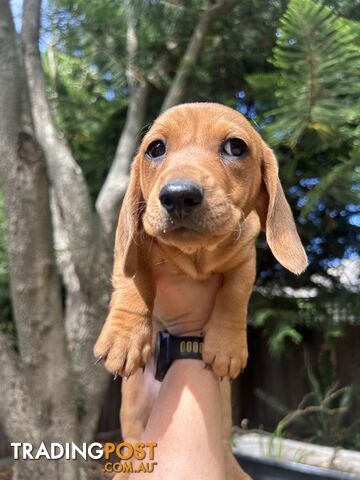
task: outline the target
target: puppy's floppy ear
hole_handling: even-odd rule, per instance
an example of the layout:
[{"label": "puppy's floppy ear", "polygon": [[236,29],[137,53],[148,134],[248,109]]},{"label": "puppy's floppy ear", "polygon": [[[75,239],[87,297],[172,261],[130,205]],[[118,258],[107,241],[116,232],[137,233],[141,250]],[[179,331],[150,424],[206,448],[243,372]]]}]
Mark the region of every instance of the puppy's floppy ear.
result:
[{"label": "puppy's floppy ear", "polygon": [[287,201],[278,176],[278,164],[275,156],[272,150],[262,141],[262,185],[256,207],[257,212],[260,218],[262,228],[266,233],[267,242],[276,259],[286,268],[297,275],[304,271],[308,264],[306,254],[299,237],[291,210]]},{"label": "puppy's floppy ear", "polygon": [[131,171],[129,183],[127,189],[122,205],[116,232],[115,247],[115,269],[118,264],[122,268],[122,272],[125,276],[130,277],[134,276],[137,270],[138,258],[138,250],[137,246],[139,239],[139,231],[141,227],[141,215],[144,204],[144,200],[141,189],[140,182],[139,162],[135,159]]}]

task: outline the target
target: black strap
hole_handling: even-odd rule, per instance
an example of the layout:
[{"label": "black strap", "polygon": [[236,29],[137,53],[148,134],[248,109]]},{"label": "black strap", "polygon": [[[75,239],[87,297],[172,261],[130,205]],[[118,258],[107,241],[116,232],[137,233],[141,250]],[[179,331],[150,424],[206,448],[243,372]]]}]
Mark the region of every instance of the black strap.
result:
[{"label": "black strap", "polygon": [[157,345],[157,360],[155,378],[160,381],[162,381],[174,360],[181,359],[202,359],[203,338],[198,336],[192,336],[176,337],[167,332],[158,332]]}]

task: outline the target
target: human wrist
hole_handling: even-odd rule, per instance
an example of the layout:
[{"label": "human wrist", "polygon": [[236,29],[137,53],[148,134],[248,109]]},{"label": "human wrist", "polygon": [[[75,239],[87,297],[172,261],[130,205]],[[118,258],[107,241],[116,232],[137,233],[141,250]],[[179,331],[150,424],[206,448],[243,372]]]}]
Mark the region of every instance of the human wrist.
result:
[{"label": "human wrist", "polygon": [[191,330],[182,332],[177,335],[179,337],[185,337],[192,336],[199,337],[203,337],[204,335],[203,331],[200,329],[196,330]]},{"label": "human wrist", "polygon": [[[158,332],[156,347],[156,366],[155,379],[162,381],[172,363],[176,360],[183,359],[202,360],[203,337],[200,335],[173,335],[172,333],[164,331]],[[201,333],[198,329],[197,331],[193,331],[193,333]]]}]

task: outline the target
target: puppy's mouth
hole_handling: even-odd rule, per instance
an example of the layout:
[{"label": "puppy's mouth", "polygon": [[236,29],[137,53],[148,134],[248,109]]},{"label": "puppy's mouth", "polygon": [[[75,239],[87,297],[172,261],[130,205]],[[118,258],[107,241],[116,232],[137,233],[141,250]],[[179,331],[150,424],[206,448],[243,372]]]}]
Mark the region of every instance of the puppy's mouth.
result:
[{"label": "puppy's mouth", "polygon": [[181,236],[199,234],[209,233],[208,228],[204,228],[204,225],[199,224],[195,219],[191,219],[187,217],[179,217],[175,218],[169,216],[164,223],[163,228],[160,234],[164,235],[170,233]]},{"label": "puppy's mouth", "polygon": [[239,229],[239,224],[241,217],[239,210],[229,200],[227,196],[217,191],[206,189],[201,185],[187,180],[175,180],[165,184],[160,190],[159,194],[150,198],[147,204],[143,218],[143,224],[146,232],[160,241],[172,245],[184,247],[194,246],[198,248],[215,245],[225,236]]},{"label": "puppy's mouth", "polygon": [[192,253],[199,248],[203,248],[212,249],[219,243],[224,236],[221,232],[215,231],[208,225],[203,225],[201,226],[183,221],[176,224],[169,222],[156,237],[159,242],[167,245],[174,246],[187,253]]},{"label": "puppy's mouth", "polygon": [[225,236],[230,234],[238,229],[240,216],[232,207],[218,211],[205,209],[200,209],[190,215],[182,217],[176,217],[162,214],[159,212],[154,213],[147,211],[143,219],[145,231],[150,235],[165,243],[187,245],[193,244],[202,245],[217,243]]}]

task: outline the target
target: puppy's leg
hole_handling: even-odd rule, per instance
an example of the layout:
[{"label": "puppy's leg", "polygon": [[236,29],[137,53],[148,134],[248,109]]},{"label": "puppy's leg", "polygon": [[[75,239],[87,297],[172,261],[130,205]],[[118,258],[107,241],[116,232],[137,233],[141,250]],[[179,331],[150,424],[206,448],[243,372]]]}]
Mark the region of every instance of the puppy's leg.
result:
[{"label": "puppy's leg", "polygon": [[[120,421],[123,440],[130,443],[135,443],[141,441],[142,436],[161,385],[154,377],[154,360],[152,359],[146,367],[145,372],[138,371],[132,376],[128,380],[124,379],[122,383],[122,400],[120,412]],[[126,480],[129,476],[129,474],[120,473],[115,476],[113,480]]]},{"label": "puppy's leg", "polygon": [[246,365],[248,356],[247,343],[247,309],[255,278],[255,248],[253,247],[248,252],[247,258],[235,268],[224,273],[224,282],[217,294],[214,308],[210,320],[204,329],[205,333],[203,356],[204,362],[210,365],[215,374],[221,377],[228,376],[235,379]]},{"label": "puppy's leg", "polygon": [[150,271],[140,267],[134,277],[130,278],[125,277],[115,266],[113,278],[114,290],[111,301],[109,314],[94,348],[95,357],[101,357],[104,361],[105,368],[112,373],[117,373],[127,377],[136,373],[137,369],[145,365],[150,357],[151,353],[152,327],[152,310],[154,298],[153,285]]},{"label": "puppy's leg", "polygon": [[226,480],[252,480],[242,469],[238,463],[232,452],[231,438],[232,428],[232,420],[231,397],[231,387],[228,378],[225,378],[220,384],[221,391],[223,424],[223,442],[225,455],[226,475]]},{"label": "puppy's leg", "polygon": [[122,400],[120,414],[120,420],[122,435],[123,439],[128,442],[136,442],[140,441],[149,418],[155,401],[160,389],[161,383],[154,378],[153,365],[154,361],[152,359],[147,366],[144,372],[139,371],[127,380],[122,381]]}]

